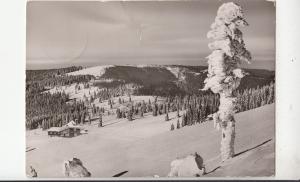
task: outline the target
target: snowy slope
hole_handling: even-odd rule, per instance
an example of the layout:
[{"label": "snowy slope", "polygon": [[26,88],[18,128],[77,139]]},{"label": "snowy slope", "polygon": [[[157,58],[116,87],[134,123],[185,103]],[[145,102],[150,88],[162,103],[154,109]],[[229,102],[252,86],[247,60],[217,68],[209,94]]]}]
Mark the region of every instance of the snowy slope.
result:
[{"label": "snowy slope", "polygon": [[63,177],[62,170],[62,161],[74,157],[79,157],[87,168],[92,174],[93,177],[110,177],[120,172],[129,171],[122,176],[127,177],[139,177],[152,176],[156,174],[160,176],[166,176],[170,169],[170,162],[177,157],[182,157],[197,151],[204,159],[207,168],[207,172],[212,172],[206,176],[269,176],[274,174],[274,128],[275,124],[274,111],[274,104],[268,105],[252,110],[237,114],[236,118],[237,124],[237,133],[235,147],[237,153],[246,151],[231,161],[231,163],[225,164],[214,171],[220,164],[219,150],[220,146],[220,132],[213,129],[213,123],[209,122],[192,126],[185,127],[181,129],[173,131],[169,131],[171,122],[176,122],[176,113],[169,113],[171,121],[165,123],[163,115],[154,118],[150,115],[146,115],[143,119],[136,118],[133,122],[129,122],[125,119],[103,118],[105,127],[101,128],[94,126],[86,126],[89,130],[89,134],[71,138],[49,138],[46,133],[38,130],[27,133],[27,147],[36,148],[36,149],[26,153],[27,163],[27,171],[31,164],[37,170],[39,177]]},{"label": "snowy slope", "polygon": [[[95,93],[97,93],[101,91],[102,90],[97,87],[93,86],[89,86],[89,88],[84,88],[84,84],[70,84],[72,85],[61,86],[55,87],[49,90],[48,90],[44,92],[48,92],[52,94],[57,93],[61,93],[63,92],[69,95],[69,98],[72,99],[84,100],[84,96],[87,96],[85,97],[89,98]],[[78,90],[75,89],[76,85],[80,87],[82,89]]]},{"label": "snowy slope", "polygon": [[97,76],[99,77],[103,75],[104,74],[106,69],[112,67],[114,67],[114,65],[105,65],[103,66],[99,66],[91,67],[76,71],[75,72],[67,73],[67,75],[92,75],[96,77]]}]

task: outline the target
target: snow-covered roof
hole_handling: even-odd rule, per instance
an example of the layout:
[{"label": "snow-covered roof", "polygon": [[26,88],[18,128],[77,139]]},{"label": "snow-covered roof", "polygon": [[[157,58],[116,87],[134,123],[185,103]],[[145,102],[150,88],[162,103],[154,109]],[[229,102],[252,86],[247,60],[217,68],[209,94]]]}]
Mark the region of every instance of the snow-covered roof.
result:
[{"label": "snow-covered roof", "polygon": [[64,126],[71,127],[76,126],[76,124],[73,120],[71,121],[67,124]]},{"label": "snow-covered roof", "polygon": [[48,131],[53,132],[59,132],[67,128],[65,127],[52,127],[48,129]]},{"label": "snow-covered roof", "polygon": [[83,130],[84,128],[80,126],[68,126],[66,125],[62,127],[52,127],[47,130],[49,133],[49,131],[52,132],[59,132],[69,128],[71,128]]}]

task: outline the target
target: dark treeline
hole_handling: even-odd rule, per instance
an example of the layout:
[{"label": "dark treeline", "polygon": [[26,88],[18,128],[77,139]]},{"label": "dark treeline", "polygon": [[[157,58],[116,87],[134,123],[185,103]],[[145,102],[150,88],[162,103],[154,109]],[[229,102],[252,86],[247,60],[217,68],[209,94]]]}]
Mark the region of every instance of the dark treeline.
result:
[{"label": "dark treeline", "polygon": [[[105,112],[103,108],[96,107],[92,102],[93,102],[95,98],[104,98],[108,98],[108,90],[104,90],[94,95],[89,98],[84,95],[84,100],[80,101],[72,100],[69,99],[69,95],[63,92],[59,92],[51,94],[47,92],[41,93],[26,93],[26,129],[34,129],[40,127],[47,129],[51,127],[59,127],[68,123],[73,120],[76,124],[88,122],[91,123],[92,117],[99,116],[100,114]],[[99,99],[99,103],[103,100]]]},{"label": "dark treeline", "polygon": [[41,93],[44,91],[55,86],[63,85],[67,85],[75,83],[87,82],[93,77],[89,75],[77,76],[68,76],[64,74],[82,69],[82,67],[70,67],[68,68],[55,69],[47,70],[27,70],[26,73],[26,129],[32,129],[36,128],[40,125],[42,125],[44,129],[48,128],[52,126],[59,126],[70,120],[70,118],[87,113],[87,109],[85,105],[80,102],[76,102],[72,104],[67,104],[67,101],[69,101],[69,96],[64,93],[57,93],[53,94],[47,93]]},{"label": "dark treeline", "polygon": [[[157,102],[157,98],[154,102],[148,101],[149,102],[142,101],[144,102],[131,103],[125,110],[117,109],[116,114],[117,118],[126,118],[130,121],[136,118],[143,117],[145,113],[151,113],[153,117],[160,115],[165,115],[165,121],[169,120],[168,112],[177,112],[176,116],[178,119],[178,123],[176,127],[177,128],[204,122],[208,115],[212,114],[218,111],[219,103],[219,95],[210,93],[204,93],[196,95],[187,95],[183,96],[167,97],[164,102]],[[240,112],[252,109],[268,104],[275,103],[275,88],[273,82],[269,84],[261,87],[253,88],[246,89],[242,91],[238,91],[235,93],[237,97],[238,101],[237,112]],[[180,123],[179,118],[182,118]],[[121,99],[119,102],[122,103]]]},{"label": "dark treeline", "polygon": [[[68,95],[63,92],[51,94],[43,91],[45,91],[56,86],[60,86],[69,85],[75,83],[83,83],[85,88],[89,87],[88,82],[94,77],[90,75],[69,76],[64,73],[72,72],[81,69],[81,67],[71,67],[67,68],[48,70],[29,70],[26,72],[27,76],[26,81],[26,129],[34,129],[41,126],[44,130],[54,126],[61,126],[72,120],[78,123],[90,122],[92,116],[104,113],[104,109],[95,106],[91,104],[94,100],[98,98],[100,103],[112,97],[127,93],[129,92],[125,85],[122,85],[116,88],[102,88],[100,92],[94,93],[89,98],[85,97],[84,101],[79,101],[67,102],[70,100]],[[77,90],[84,89],[77,86]],[[88,111],[90,107],[92,111]]]},{"label": "dark treeline", "polygon": [[135,90],[133,93],[135,95],[153,95],[165,97],[169,96],[184,95],[185,95],[186,92],[175,84],[171,82],[160,82],[162,83],[158,83],[155,85],[150,85],[144,86]]},{"label": "dark treeline", "polygon": [[75,121],[76,124],[83,124],[87,122],[91,123],[92,117],[98,116],[105,112],[103,108],[95,107],[95,105],[91,105],[89,99],[89,104],[83,101],[70,100],[68,95],[62,92],[63,93],[56,93],[52,94],[48,93],[38,94],[35,95],[34,99],[30,99],[26,104],[26,129],[35,129],[39,127],[45,130],[51,127],[60,127],[66,124],[71,121]]},{"label": "dark treeline", "polygon": [[156,83],[155,85],[150,85],[152,84],[142,86],[138,84],[134,83],[127,83],[119,81],[113,81],[109,83],[102,82],[104,83],[94,83],[94,86],[101,88],[105,88],[109,89],[110,93],[111,96],[115,96],[130,95],[128,94],[135,95],[152,95],[165,97],[169,96],[184,95],[187,93],[173,83],[167,82]]},{"label": "dark treeline", "polygon": [[[39,125],[44,129],[54,126],[61,126],[72,120],[73,120],[77,123],[83,123],[91,120],[91,117],[102,115],[105,111],[104,108],[96,107],[93,103],[97,98],[99,102],[104,102],[105,99],[112,110],[114,103],[110,98],[120,93],[120,91],[114,94],[111,89],[101,89],[99,92],[92,94],[90,98],[85,97],[85,101],[74,102],[70,104],[67,103],[69,99],[68,94],[61,93],[51,94],[47,93],[35,95],[34,99],[31,98],[29,102],[26,102],[26,116],[27,120],[26,127],[29,129],[37,128]],[[155,101],[146,101],[134,103],[129,95],[129,100],[126,104],[120,97],[118,103],[127,106],[122,110],[117,107],[116,114],[116,118],[126,118],[130,121],[136,118],[143,117],[145,113],[151,113],[152,116],[165,115],[165,121],[169,120],[168,113],[177,111],[177,119],[181,118],[180,124],[177,124],[177,128],[204,122],[207,116],[217,111],[219,106],[219,97],[217,94],[207,93],[203,93],[198,95],[172,96],[166,97],[165,101],[158,102],[156,97]],[[236,94],[239,103],[237,108],[238,112],[244,111],[275,102],[275,92],[274,83],[262,87],[246,89],[243,91],[237,91]],[[90,105],[91,111],[87,110]]]},{"label": "dark treeline", "polygon": [[27,70],[26,73],[26,93],[38,93],[53,87],[56,86],[68,85],[74,83],[88,82],[89,81],[94,77],[90,75],[78,75],[74,76],[70,75],[70,76],[66,75],[66,73],[76,71],[82,69],[82,67],[76,67],[74,66],[72,67],[58,69],[42,70]]},{"label": "dark treeline", "polygon": [[104,101],[104,100],[108,100],[112,98],[112,97],[116,97],[121,96],[128,95],[128,96],[132,94],[133,93],[132,89],[128,88],[128,85],[118,85],[120,86],[109,88],[104,88],[101,86],[100,85],[100,89],[97,93],[95,92],[92,93],[90,99],[89,98],[90,103],[89,104],[95,100],[98,99],[100,103]]},{"label": "dark treeline", "polygon": [[[197,119],[204,119],[208,115],[214,112],[216,112],[219,104],[219,96],[216,94],[207,93],[203,93],[199,95],[172,96],[166,97],[165,101],[157,102],[157,98],[153,101],[148,100],[147,102],[145,101],[135,103],[127,104],[128,105],[124,110],[118,109],[116,111],[117,118],[126,118],[130,121],[134,119],[134,118],[138,118],[143,117],[145,113],[151,113],[152,116],[156,116],[165,114],[165,121],[168,121],[170,119],[168,115],[169,112],[173,112],[177,111],[177,118],[181,117],[180,115],[180,111],[186,111],[187,114],[194,113],[198,112],[201,116]],[[119,102],[122,103],[121,99]]]},{"label": "dark treeline", "polygon": [[[172,74],[169,69],[170,67],[142,67],[122,66],[116,66],[106,69],[105,73],[101,77],[101,79],[111,79],[115,81],[104,83],[99,83],[99,85],[102,85],[107,88],[117,87],[118,85],[127,84],[136,84],[140,86],[139,88],[135,89],[134,95],[157,95],[167,97],[167,96],[199,94],[199,90],[204,87],[204,81],[207,77],[207,67],[203,66],[183,66],[177,65],[170,68],[177,70],[177,75]],[[274,80],[275,76],[275,72],[266,70],[254,69],[244,69],[250,75],[246,75],[242,80],[238,90],[242,90],[250,88],[254,88],[268,84]]]},{"label": "dark treeline", "polygon": [[34,98],[28,99],[27,97],[26,106],[26,129],[36,129],[39,125],[46,129],[50,127],[57,126],[61,126],[67,123],[70,119],[74,118],[79,115],[86,114],[87,110],[83,103],[79,102],[72,104],[68,104],[66,103],[69,99],[68,95],[61,93],[49,94],[51,93],[46,93],[42,94],[38,94],[34,95]]},{"label": "dark treeline", "polygon": [[[154,85],[150,84],[146,85],[141,85],[133,83],[126,83],[119,81],[114,81],[111,83],[97,83],[93,85],[102,88],[108,88],[112,96],[120,96],[125,94],[140,95],[151,95],[165,97],[171,97],[180,96],[182,97],[186,95],[207,95],[209,92],[204,92],[199,89],[195,89],[195,85],[188,84],[179,82],[175,84],[176,83],[170,82],[165,82],[157,83]],[[273,82],[271,79],[267,79],[247,77],[247,84],[243,83],[237,90],[240,92],[247,90],[255,89],[262,86],[267,85]],[[127,85],[135,85],[130,87]],[[259,79],[259,81],[256,80]]]},{"label": "dark treeline", "polygon": [[238,102],[239,103],[237,107],[238,112],[246,111],[252,109],[268,104],[274,103],[275,101],[275,86],[274,82],[271,82],[270,84],[260,87],[255,88],[257,89],[252,88],[246,89],[242,91],[237,91],[236,96],[237,94]]},{"label": "dark treeline", "polygon": [[[33,129],[40,126],[44,129],[54,126],[61,126],[72,120],[78,123],[83,123],[87,121],[91,122],[91,118],[95,116],[97,117],[105,112],[104,108],[96,107],[93,103],[97,98],[99,102],[107,101],[112,110],[114,102],[109,100],[113,97],[128,95],[130,99],[130,95],[148,95],[161,96],[167,99],[163,102],[151,101],[145,101],[137,103],[131,102],[131,98],[127,104],[121,99],[118,104],[127,105],[126,110],[116,109],[117,118],[126,118],[129,120],[139,117],[143,117],[145,113],[150,113],[154,116],[165,114],[165,120],[168,121],[169,117],[168,113],[177,111],[177,117],[181,119],[181,124],[177,124],[176,128],[197,123],[203,122],[208,115],[217,111],[219,104],[219,96],[208,92],[197,92],[197,94],[189,95],[174,85],[166,83],[160,83],[156,82],[155,85],[149,84],[142,86],[133,83],[119,84],[108,88],[103,85],[94,82],[94,86],[100,87],[100,90],[91,94],[89,98],[86,97],[83,101],[77,101],[69,102],[69,96],[63,92],[53,94],[42,92],[55,86],[69,85],[75,83],[84,83],[84,88],[89,87],[89,81],[94,77],[90,75],[67,76],[66,73],[82,69],[81,67],[72,67],[68,68],[48,70],[26,70],[26,129]],[[274,82],[269,84],[255,88],[247,88],[236,92],[239,104],[237,108],[238,112],[249,110],[267,104],[273,103],[275,99],[275,95]],[[178,113],[183,113],[182,116]],[[82,89],[78,87],[75,89]]]},{"label": "dark treeline", "polygon": [[69,85],[75,83],[84,83],[89,81],[90,79],[91,81],[92,76],[88,75],[82,75],[70,76],[64,75],[66,76],[58,76],[50,78],[47,78],[41,81],[31,81],[33,82],[28,81],[26,84],[26,92],[29,93],[34,93],[32,92],[38,93],[54,87],[54,86],[58,86]]},{"label": "dark treeline", "polygon": [[78,67],[74,66],[73,66],[71,67],[56,69],[38,70],[26,70],[26,83],[29,82],[34,81],[34,82],[38,81],[42,81],[46,79],[58,77],[57,76],[65,75],[67,73],[79,70],[83,69],[82,68],[81,66]]},{"label": "dark treeline", "polygon": [[[219,100],[218,96],[214,95],[204,97],[204,102],[201,100],[202,96],[193,96],[187,103],[186,110],[183,114],[181,121],[181,127],[188,125],[192,125],[197,123],[201,123],[206,121],[207,116],[214,113],[218,110],[219,104]],[[255,88],[257,89],[252,88],[246,89],[242,91],[238,91],[235,93],[237,97],[238,103],[237,108],[237,112],[247,111],[264,105],[274,103],[275,101],[275,87],[274,82],[269,83],[271,84],[260,87]],[[171,126],[170,130],[174,130],[174,126]],[[177,123],[177,128],[180,128],[180,124]],[[179,123],[179,119],[178,122]]]},{"label": "dark treeline", "polygon": [[109,83],[102,82],[104,83],[97,83],[97,82],[93,84],[94,86],[99,88],[103,90],[106,94],[105,95],[109,97],[104,98],[102,99],[106,99],[112,97],[116,97],[126,95],[131,95],[135,93],[135,90],[139,89],[141,87],[137,84],[133,83],[125,83],[114,85],[110,84],[113,83],[121,83],[118,81],[114,81]]}]

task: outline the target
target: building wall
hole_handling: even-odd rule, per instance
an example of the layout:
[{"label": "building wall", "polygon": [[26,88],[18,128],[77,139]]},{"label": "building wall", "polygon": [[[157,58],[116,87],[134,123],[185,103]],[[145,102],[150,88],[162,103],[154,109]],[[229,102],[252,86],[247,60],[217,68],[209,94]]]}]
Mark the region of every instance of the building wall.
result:
[{"label": "building wall", "polygon": [[58,132],[54,131],[48,131],[48,135],[51,136],[55,136],[68,137],[72,137],[80,135],[80,132],[81,130],[77,128],[67,128],[63,130]]}]

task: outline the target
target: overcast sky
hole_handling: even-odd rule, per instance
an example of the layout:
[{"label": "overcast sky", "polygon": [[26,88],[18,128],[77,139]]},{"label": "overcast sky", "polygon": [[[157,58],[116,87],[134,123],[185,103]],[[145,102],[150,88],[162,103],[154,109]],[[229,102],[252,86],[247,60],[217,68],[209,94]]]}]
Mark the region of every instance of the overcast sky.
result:
[{"label": "overcast sky", "polygon": [[[89,66],[107,64],[172,64],[205,65],[206,61],[205,57],[211,53],[207,46],[210,40],[205,37],[215,17],[218,7],[225,1],[215,0],[197,0],[199,1],[172,2],[168,1],[134,2],[59,2],[46,1],[42,2],[28,2],[27,7],[27,69],[42,69],[64,67],[74,65]],[[253,56],[253,64],[249,67],[274,69],[275,61],[275,8],[272,2],[260,0],[243,0],[237,1],[244,9],[245,16],[250,26],[242,29],[246,46]]]}]

